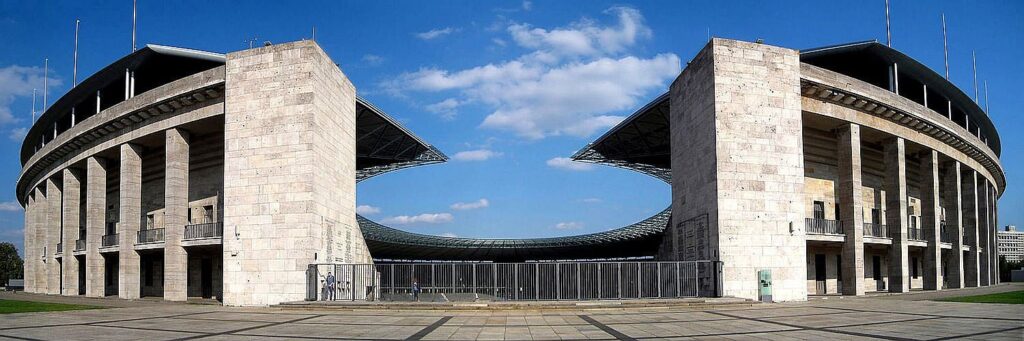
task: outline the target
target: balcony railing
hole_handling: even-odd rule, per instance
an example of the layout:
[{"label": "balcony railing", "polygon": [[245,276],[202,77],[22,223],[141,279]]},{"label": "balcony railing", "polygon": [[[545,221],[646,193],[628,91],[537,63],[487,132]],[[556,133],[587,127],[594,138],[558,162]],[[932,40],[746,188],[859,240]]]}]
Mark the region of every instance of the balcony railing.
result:
[{"label": "balcony railing", "polygon": [[951,239],[947,232],[946,226],[944,222],[940,228],[940,241],[946,243],[951,243]]},{"label": "balcony railing", "polygon": [[102,247],[108,247],[117,246],[119,243],[119,234],[114,234],[106,235],[102,236],[102,240],[101,243]]},{"label": "balcony railing", "polygon": [[836,220],[832,220],[811,218],[806,218],[805,223],[805,227],[807,234],[841,235],[843,234],[842,224]]},{"label": "balcony railing", "polygon": [[923,241],[924,239],[923,229],[919,228],[908,228],[908,239],[911,240]]},{"label": "balcony railing", "polygon": [[223,222],[213,222],[211,223],[205,223],[185,225],[184,238],[186,240],[216,238],[223,237]]},{"label": "balcony railing", "polygon": [[886,225],[885,224],[871,223],[864,223],[864,232],[863,232],[865,236],[885,238],[889,237]]},{"label": "balcony railing", "polygon": [[82,251],[86,249],[86,240],[84,239],[79,239],[75,241],[75,247],[74,251]]},{"label": "balcony railing", "polygon": [[62,254],[63,248],[63,243],[61,242],[62,243],[57,243],[56,248],[56,254]]},{"label": "balcony railing", "polygon": [[138,231],[138,244],[154,243],[161,242],[165,241],[164,234],[164,228],[159,228],[155,229],[151,229],[143,230]]}]

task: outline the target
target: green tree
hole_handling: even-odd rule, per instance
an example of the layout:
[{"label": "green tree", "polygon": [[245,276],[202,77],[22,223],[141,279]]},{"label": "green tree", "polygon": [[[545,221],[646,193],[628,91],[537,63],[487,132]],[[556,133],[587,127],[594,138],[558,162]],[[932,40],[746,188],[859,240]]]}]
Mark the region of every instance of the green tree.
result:
[{"label": "green tree", "polygon": [[9,279],[19,279],[23,278],[23,260],[19,255],[16,246],[9,242],[0,242],[0,284],[6,285]]}]

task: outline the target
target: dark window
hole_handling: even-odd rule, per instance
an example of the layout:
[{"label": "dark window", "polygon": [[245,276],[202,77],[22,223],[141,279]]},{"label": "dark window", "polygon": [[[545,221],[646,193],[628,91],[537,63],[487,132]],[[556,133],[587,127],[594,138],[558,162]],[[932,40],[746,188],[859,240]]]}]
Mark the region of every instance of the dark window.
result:
[{"label": "dark window", "polygon": [[873,278],[877,281],[882,279],[881,276],[881,268],[880,257],[878,256],[874,256],[872,257],[873,265]]},{"label": "dark window", "polygon": [[874,209],[871,209],[872,223],[879,224],[881,224],[880,217],[880,210],[876,208],[872,208]]},{"label": "dark window", "polygon": [[824,203],[821,201],[814,201],[813,204],[813,218],[816,219],[825,219],[824,214]]},{"label": "dark window", "polygon": [[842,219],[841,216],[840,204],[841,203],[837,202],[835,204],[835,220],[840,220]]},{"label": "dark window", "polygon": [[214,222],[213,213],[213,206],[211,205],[206,205],[208,206],[203,206],[203,213],[204,223],[209,223]]},{"label": "dark window", "polygon": [[842,281],[842,256],[837,254],[836,258],[837,270],[837,279],[838,281]]}]

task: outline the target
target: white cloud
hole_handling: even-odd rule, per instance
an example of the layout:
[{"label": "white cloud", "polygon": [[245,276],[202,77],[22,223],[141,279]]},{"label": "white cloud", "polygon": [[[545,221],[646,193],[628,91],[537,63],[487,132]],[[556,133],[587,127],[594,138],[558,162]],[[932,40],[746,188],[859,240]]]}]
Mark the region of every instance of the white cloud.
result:
[{"label": "white cloud", "polygon": [[532,1],[527,0],[522,2],[522,7],[524,11],[530,11],[532,8]]},{"label": "white cloud", "polygon": [[583,227],[583,223],[571,221],[572,222],[560,222],[555,225],[554,228],[560,230],[580,229]]},{"label": "white cloud", "polygon": [[572,159],[564,157],[556,157],[546,161],[547,165],[553,168],[572,171],[589,171],[593,169],[593,165],[591,164],[574,161]]},{"label": "white cloud", "polygon": [[[37,89],[38,99],[38,109],[40,112],[42,107],[43,79],[44,70],[40,67],[28,67],[16,65],[11,65],[6,67],[0,68],[0,125],[17,122],[20,120],[14,114],[10,106],[17,97],[32,97],[33,89]],[[51,70],[47,80],[47,86],[51,88],[61,85],[61,81],[55,77],[53,71]],[[31,112],[25,112],[26,117],[31,116]]]},{"label": "white cloud", "polygon": [[376,207],[368,205],[360,205],[356,207],[356,213],[362,215],[368,215],[380,213],[381,209],[378,207]]},{"label": "white cloud", "polygon": [[429,31],[417,33],[416,32],[415,36],[423,40],[431,40],[445,36],[459,31],[460,30],[457,28],[446,27],[442,29],[433,29]]},{"label": "white cloud", "polygon": [[5,212],[15,212],[22,211],[22,207],[18,202],[14,201],[8,201],[6,202],[0,202],[0,211]]},{"label": "white cloud", "polygon": [[492,158],[499,157],[503,155],[503,153],[497,152],[491,150],[485,149],[479,149],[475,150],[462,151],[458,152],[451,158],[457,161],[485,161]]},{"label": "white cloud", "polygon": [[598,198],[585,198],[581,200],[584,203],[593,204],[602,202],[602,200]]},{"label": "white cloud", "polygon": [[450,232],[446,232],[439,235],[439,236],[443,237],[452,238],[457,238],[458,236],[457,234]]},{"label": "white cloud", "polygon": [[403,225],[420,223],[431,224],[436,224],[450,222],[453,220],[453,216],[449,213],[426,213],[418,215],[410,216],[405,215],[389,217],[382,220],[382,223],[396,225]]},{"label": "white cloud", "polygon": [[451,205],[450,208],[454,210],[470,210],[489,207],[489,202],[485,197],[476,201],[470,202],[458,202]]},{"label": "white cloud", "polygon": [[443,119],[448,120],[454,119],[457,115],[456,108],[463,104],[457,100],[453,98],[449,98],[439,102],[428,105],[424,108],[428,111],[440,115]]},{"label": "white cloud", "polygon": [[362,57],[362,61],[366,64],[372,66],[377,66],[383,63],[384,62],[384,58],[380,56],[372,54],[366,54]]},{"label": "white cloud", "polygon": [[678,75],[681,61],[675,54],[668,53],[646,58],[626,54],[636,42],[651,35],[638,10],[616,6],[607,12],[617,15],[618,25],[602,27],[592,20],[585,19],[563,28],[550,29],[534,28],[527,24],[510,24],[506,30],[514,43],[531,51],[516,59],[459,70],[427,68],[404,74],[380,85],[393,94],[407,93],[411,91],[432,92],[456,92],[460,95],[449,104],[473,101],[493,110],[483,120],[479,127],[510,131],[525,138],[536,139],[557,135],[588,136],[598,131],[612,127],[623,119],[621,112],[635,108],[650,91],[665,88],[666,83]]},{"label": "white cloud", "polygon": [[24,127],[19,127],[10,130],[8,136],[12,141],[18,142],[22,142],[26,137],[28,128]]}]

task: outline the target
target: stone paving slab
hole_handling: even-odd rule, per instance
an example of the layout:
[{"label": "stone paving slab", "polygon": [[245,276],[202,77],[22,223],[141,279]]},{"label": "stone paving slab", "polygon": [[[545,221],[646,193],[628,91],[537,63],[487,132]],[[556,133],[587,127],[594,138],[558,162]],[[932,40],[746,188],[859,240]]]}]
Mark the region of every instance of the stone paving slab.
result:
[{"label": "stone paving slab", "polygon": [[[351,340],[738,340],[944,340],[951,339],[996,340],[1024,340],[1024,305],[986,304],[923,301],[872,297],[820,300],[798,303],[766,304],[745,307],[733,306],[531,310],[373,310],[238,308],[203,305],[135,303],[120,302],[107,309],[0,315],[0,340],[237,340],[299,340],[322,339]],[[49,301],[60,301],[59,297],[46,296]]]}]

